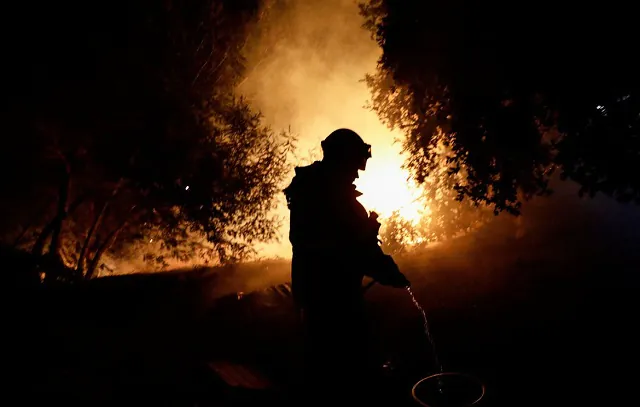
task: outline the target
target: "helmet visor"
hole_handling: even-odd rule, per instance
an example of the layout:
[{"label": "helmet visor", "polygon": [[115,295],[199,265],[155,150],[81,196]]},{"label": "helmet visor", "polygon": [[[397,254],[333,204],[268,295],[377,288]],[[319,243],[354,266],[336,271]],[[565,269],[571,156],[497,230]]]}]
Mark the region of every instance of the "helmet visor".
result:
[{"label": "helmet visor", "polygon": [[371,145],[367,144],[364,145],[363,153],[360,158],[359,163],[358,169],[364,171],[366,168],[366,164],[368,159],[371,158]]}]

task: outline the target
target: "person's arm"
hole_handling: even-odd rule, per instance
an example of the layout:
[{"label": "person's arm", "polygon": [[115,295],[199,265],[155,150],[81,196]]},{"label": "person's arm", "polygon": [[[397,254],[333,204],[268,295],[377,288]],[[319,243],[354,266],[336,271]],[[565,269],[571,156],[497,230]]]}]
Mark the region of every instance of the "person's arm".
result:
[{"label": "person's arm", "polygon": [[375,248],[371,249],[372,252],[369,256],[369,263],[366,269],[366,275],[377,281],[381,284],[399,288],[404,288],[410,286],[410,282],[399,269],[392,256],[384,253],[381,247],[376,244]]},{"label": "person's arm", "polygon": [[378,235],[381,224],[377,221],[378,215],[373,211],[367,218],[366,223],[362,228],[364,231],[362,238],[362,257],[366,259],[366,263],[365,274],[382,284],[400,288],[409,287],[410,283],[403,273],[401,273],[396,263],[393,259],[391,255],[385,254],[379,243]]},{"label": "person's arm", "polygon": [[344,258],[360,269],[368,276],[382,284],[397,287],[409,287],[409,282],[399,269],[392,257],[383,252],[378,237],[381,224],[377,221],[378,216],[374,211],[370,214],[356,199],[359,193],[354,189],[348,193],[354,194],[345,198],[337,195],[332,207],[334,212],[331,217],[336,228],[335,240],[341,248]]}]

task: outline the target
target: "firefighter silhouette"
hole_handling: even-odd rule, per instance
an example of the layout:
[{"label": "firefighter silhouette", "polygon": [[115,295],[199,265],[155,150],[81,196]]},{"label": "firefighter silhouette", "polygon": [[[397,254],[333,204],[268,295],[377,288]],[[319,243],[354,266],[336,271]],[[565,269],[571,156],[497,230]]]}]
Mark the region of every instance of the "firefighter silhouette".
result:
[{"label": "firefighter silhouette", "polygon": [[332,390],[344,392],[348,381],[353,389],[353,377],[362,377],[370,366],[365,350],[367,341],[363,306],[363,277],[369,276],[381,284],[400,288],[409,286],[409,282],[399,270],[391,256],[384,253],[379,245],[378,234],[380,225],[374,212],[369,213],[357,199],[361,195],[353,183],[358,177],[358,171],[364,171],[371,154],[371,146],[365,143],[357,133],[348,129],[337,129],[321,142],[323,158],[307,166],[295,168],[295,175],[290,184],[284,191],[290,213],[290,241],[293,249],[291,274],[293,298],[302,313],[307,342],[307,365],[313,382],[319,386],[330,377]]}]

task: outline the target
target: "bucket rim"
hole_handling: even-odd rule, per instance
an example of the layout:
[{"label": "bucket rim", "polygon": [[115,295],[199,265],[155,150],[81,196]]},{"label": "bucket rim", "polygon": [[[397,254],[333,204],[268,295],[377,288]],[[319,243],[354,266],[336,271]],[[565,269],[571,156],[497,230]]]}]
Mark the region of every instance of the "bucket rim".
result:
[{"label": "bucket rim", "polygon": [[411,394],[413,399],[423,407],[434,407],[434,406],[427,404],[421,400],[416,396],[416,388],[423,382],[437,377],[448,376],[459,376],[467,378],[474,382],[478,383],[480,386],[481,392],[478,398],[467,404],[466,405],[467,407],[476,405],[479,401],[483,399],[485,394],[486,389],[484,384],[481,380],[474,376],[466,373],[458,372],[441,372],[439,373],[433,374],[425,377],[416,382],[412,388]]}]

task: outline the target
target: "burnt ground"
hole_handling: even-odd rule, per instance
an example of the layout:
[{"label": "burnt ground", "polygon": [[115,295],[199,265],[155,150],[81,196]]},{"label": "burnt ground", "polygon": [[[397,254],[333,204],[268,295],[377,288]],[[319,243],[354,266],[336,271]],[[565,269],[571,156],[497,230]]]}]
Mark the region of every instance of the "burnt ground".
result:
[{"label": "burnt ground", "polygon": [[[618,405],[635,403],[640,359],[637,313],[640,224],[637,209],[597,202],[531,205],[517,229],[511,221],[499,221],[469,236],[404,259],[400,262],[428,316],[441,360],[446,369],[474,374],[486,382],[487,394],[481,406],[517,406]],[[296,318],[286,286],[277,286],[242,296],[221,294],[244,290],[241,279],[221,290],[221,277],[213,272],[195,272],[104,278],[79,287],[27,292],[4,286],[3,355],[5,397],[22,404],[145,405],[223,406],[285,403],[287,383],[296,378],[299,349]],[[419,316],[405,292],[374,285],[367,293],[380,358],[393,363],[388,380],[391,405],[412,405],[409,394],[412,383],[435,370]],[[265,375],[273,384],[270,390],[252,390],[229,387],[208,365],[215,360],[244,365]],[[267,286],[286,281],[286,267],[271,272]]]}]

